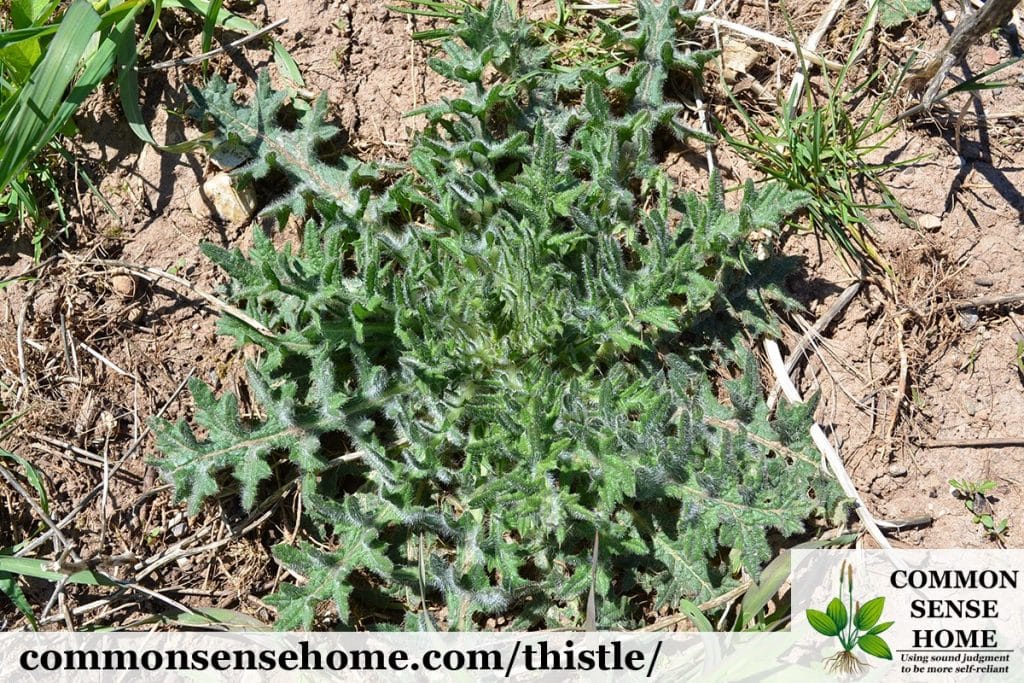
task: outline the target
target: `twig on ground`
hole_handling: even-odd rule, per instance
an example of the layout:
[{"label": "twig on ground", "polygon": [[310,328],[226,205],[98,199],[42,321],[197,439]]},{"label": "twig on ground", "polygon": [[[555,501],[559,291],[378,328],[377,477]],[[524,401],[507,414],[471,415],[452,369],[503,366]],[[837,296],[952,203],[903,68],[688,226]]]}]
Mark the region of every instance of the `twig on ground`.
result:
[{"label": "twig on ground", "polygon": [[880,528],[898,531],[907,528],[928,526],[932,524],[934,520],[930,515],[921,515],[916,517],[894,520],[886,520],[876,519],[876,522]]},{"label": "twig on ground", "polygon": [[[229,315],[245,323],[261,334],[269,338],[278,337],[271,330],[238,308],[223,301],[211,294],[196,287],[186,280],[180,277],[154,267],[114,260],[100,259],[87,259],[78,262],[87,264],[118,268],[130,271],[149,281],[165,279],[180,285],[203,299],[218,311]],[[64,256],[70,260],[75,260],[74,256],[65,252]]]},{"label": "twig on ground", "polygon": [[[951,310],[959,310],[1007,305],[1015,305],[1024,303],[1024,291],[1001,295],[984,296],[967,299],[957,299],[944,302],[933,306],[929,311],[936,312]],[[899,313],[910,312],[920,318],[926,317],[922,312],[930,302],[926,299],[923,303],[904,306]]]},{"label": "twig on ground", "polygon": [[961,439],[954,439],[944,440],[938,439],[921,441],[918,445],[922,448],[932,449],[933,448],[993,448],[1024,447],[1024,437],[995,437],[993,438]]},{"label": "twig on ground", "polygon": [[951,308],[953,307],[961,309],[966,308],[995,306],[1020,303],[1024,301],[1024,291],[1003,295],[987,296],[955,301],[940,307],[941,308]]},{"label": "twig on ground", "polygon": [[[99,468],[103,468],[103,462],[99,455],[69,443],[61,441],[37,432],[32,432],[28,434],[31,438],[48,443],[56,448],[52,448],[41,443],[32,443],[31,446],[39,450],[64,457],[73,459],[76,462]],[[73,456],[65,455],[63,451],[67,451],[75,455]]]},{"label": "twig on ground", "polygon": [[65,553],[69,552],[76,557],[71,541],[66,537],[54,521],[32,496],[25,489],[18,480],[4,465],[0,464],[0,478],[4,479],[11,488],[16,492],[27,502],[33,513],[37,517],[50,529],[50,534],[54,536],[60,544],[60,552]]},{"label": "twig on ground", "polygon": [[22,302],[22,306],[16,331],[16,342],[17,356],[19,367],[19,375],[20,385],[14,400],[15,406],[19,403],[23,393],[27,398],[31,392],[29,388],[26,360],[24,349],[24,328],[28,307],[27,300],[31,298],[33,287],[26,296],[26,300]]},{"label": "twig on ground", "polygon": [[805,60],[818,66],[837,71],[843,69],[842,64],[822,57],[815,52],[802,47],[798,48],[794,42],[780,38],[771,34],[730,21],[709,15],[702,15],[698,22],[721,28],[774,46],[793,55],[802,54]]},{"label": "twig on ground", "polygon": [[[702,612],[714,611],[738,598],[748,591],[755,583],[747,578],[743,583],[723,595],[697,606],[698,610]],[[689,616],[681,613],[662,618],[642,628],[639,632],[651,632],[662,631],[684,622],[692,621]]]},{"label": "twig on ground", "polygon": [[[833,0],[823,15],[815,29],[801,47],[801,51],[815,51],[820,41],[831,25],[843,4],[845,0]],[[798,112],[800,99],[806,79],[804,65],[800,64],[794,73],[793,78],[785,104],[785,118],[790,118]]]},{"label": "twig on ground", "polygon": [[243,37],[228,44],[198,55],[156,63],[139,69],[143,73],[200,63],[218,54],[236,49],[273,31],[288,22],[288,18],[284,18],[274,22],[259,30]]},{"label": "twig on ground", "polygon": [[[102,492],[102,484],[96,486],[79,501],[73,509],[50,529],[26,544],[14,555],[18,557],[24,556],[45,543],[56,533],[71,523],[85,508],[94,497]],[[109,469],[109,476],[113,476],[136,451],[142,444],[143,439],[151,432],[151,428],[148,424],[146,428],[138,437],[119,460]],[[171,395],[154,415],[154,419],[161,417],[178,395],[182,392],[194,373],[194,368],[188,374]]]},{"label": "twig on ground", "polygon": [[939,91],[949,72],[955,63],[963,59],[971,45],[977,44],[988,33],[999,26],[1012,16],[1014,8],[1019,4],[1020,0],[988,0],[977,11],[964,16],[953,31],[943,48],[925,65],[919,71],[915,77],[919,81],[928,80],[918,111],[927,111],[939,97]]},{"label": "twig on ground", "polygon": [[[785,366],[785,374],[789,378],[803,357],[808,348],[813,342],[815,337],[820,335],[850,303],[860,290],[862,282],[858,281],[845,289],[839,297],[819,320],[808,330],[804,334],[793,350]],[[776,381],[767,398],[767,405],[770,412],[778,401],[779,394],[782,390],[781,382]]]},{"label": "twig on ground", "polygon": [[117,374],[127,377],[138,383],[143,382],[138,377],[122,369],[99,352],[88,345],[81,341],[77,344],[90,355]]},{"label": "twig on ground", "polygon": [[[710,137],[710,128],[708,123],[707,110],[707,104],[705,100],[701,82],[701,79],[695,79],[693,86],[693,95],[700,125],[702,132]],[[705,148],[706,161],[708,166],[708,172],[714,174],[716,166],[714,150],[716,145],[706,143]],[[705,0],[696,0],[694,7],[694,11],[705,11]]]}]

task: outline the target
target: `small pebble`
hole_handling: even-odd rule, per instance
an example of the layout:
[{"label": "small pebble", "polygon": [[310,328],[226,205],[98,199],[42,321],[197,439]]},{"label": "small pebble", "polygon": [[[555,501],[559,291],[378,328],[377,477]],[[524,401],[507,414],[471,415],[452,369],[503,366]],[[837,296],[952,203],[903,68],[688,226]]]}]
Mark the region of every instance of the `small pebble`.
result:
[{"label": "small pebble", "polygon": [[136,290],[136,281],[133,275],[127,274],[119,274],[111,277],[111,286],[116,293],[123,298],[128,299],[134,297]]},{"label": "small pebble", "polygon": [[944,19],[949,22],[953,22],[958,16],[958,12],[954,10],[946,10],[943,15]]},{"label": "small pebble", "polygon": [[252,187],[237,188],[233,185],[231,177],[225,173],[218,173],[205,181],[202,187],[195,190],[188,196],[188,205],[193,214],[199,219],[218,219],[229,225],[241,225],[249,220],[256,208],[256,196]]},{"label": "small pebble", "polygon": [[964,309],[959,312],[959,319],[962,329],[966,330],[970,330],[977,326],[979,321],[979,317],[975,309]]},{"label": "small pebble", "polygon": [[929,214],[924,214],[917,220],[921,228],[928,230],[936,230],[942,227],[942,222],[940,217]]},{"label": "small pebble", "polygon": [[888,471],[891,476],[896,477],[902,477],[907,475],[908,469],[904,466],[897,463],[894,463],[889,466]]},{"label": "small pebble", "polygon": [[979,276],[974,279],[974,284],[985,287],[990,287],[994,285],[994,280],[987,277],[983,277]]}]

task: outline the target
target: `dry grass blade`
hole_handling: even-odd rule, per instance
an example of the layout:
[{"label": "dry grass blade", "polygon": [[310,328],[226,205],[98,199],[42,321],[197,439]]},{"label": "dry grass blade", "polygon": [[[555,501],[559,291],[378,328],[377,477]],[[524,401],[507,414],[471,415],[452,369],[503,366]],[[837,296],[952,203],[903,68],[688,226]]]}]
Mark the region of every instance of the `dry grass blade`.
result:
[{"label": "dry grass blade", "polygon": [[154,267],[120,261],[101,259],[89,259],[81,261],[70,254],[64,252],[64,257],[73,261],[108,267],[121,268],[132,272],[150,281],[165,279],[182,286],[203,299],[217,310],[233,317],[248,325],[261,334],[269,338],[275,338],[277,335],[264,325],[236,307],[229,304],[209,293],[196,287],[186,280],[178,276]]},{"label": "dry grass blade", "polygon": [[[860,290],[861,284],[859,280],[845,289],[836,301],[821,318],[816,321],[812,327],[805,332],[798,343],[794,348],[785,366],[786,376],[789,377],[797,366],[807,349],[814,343],[815,337],[819,336],[851,302]],[[769,411],[773,409],[782,390],[781,382],[777,381],[768,394],[767,405]]]}]

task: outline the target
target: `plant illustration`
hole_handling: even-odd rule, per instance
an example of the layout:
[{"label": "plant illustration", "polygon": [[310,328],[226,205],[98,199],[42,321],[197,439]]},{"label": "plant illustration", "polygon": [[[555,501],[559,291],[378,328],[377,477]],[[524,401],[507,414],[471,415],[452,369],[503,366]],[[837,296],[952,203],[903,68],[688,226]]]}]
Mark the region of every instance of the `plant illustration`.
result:
[{"label": "plant illustration", "polygon": [[863,672],[870,665],[865,661],[858,659],[854,652],[857,647],[866,654],[881,659],[892,660],[892,653],[887,643],[878,635],[892,627],[893,621],[878,623],[884,608],[885,597],[877,597],[863,604],[853,602],[853,567],[844,562],[840,569],[840,584],[839,595],[831,600],[824,612],[808,608],[806,614],[809,622],[814,629],[823,635],[840,639],[842,650],[825,660],[827,671],[836,674],[857,674]]}]

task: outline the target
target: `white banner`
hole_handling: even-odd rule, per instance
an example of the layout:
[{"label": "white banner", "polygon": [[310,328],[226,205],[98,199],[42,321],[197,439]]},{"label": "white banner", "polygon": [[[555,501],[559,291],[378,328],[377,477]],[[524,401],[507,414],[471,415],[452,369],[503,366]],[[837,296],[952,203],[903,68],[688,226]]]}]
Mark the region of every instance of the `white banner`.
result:
[{"label": "white banner", "polygon": [[4,680],[77,681],[136,681],[141,676],[162,681],[568,681],[776,682],[861,681],[1024,681],[1024,551],[798,551],[793,554],[790,633],[586,633],[564,632],[518,633],[120,633],[11,633],[0,635],[0,667]]}]

